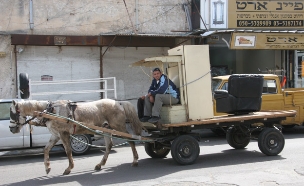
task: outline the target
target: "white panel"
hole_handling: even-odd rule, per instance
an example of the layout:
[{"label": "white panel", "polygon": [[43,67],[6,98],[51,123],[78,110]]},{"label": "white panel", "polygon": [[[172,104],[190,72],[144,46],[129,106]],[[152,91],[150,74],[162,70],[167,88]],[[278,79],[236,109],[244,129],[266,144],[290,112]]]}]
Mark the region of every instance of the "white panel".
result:
[{"label": "white panel", "polygon": [[[23,48],[23,51],[17,54],[17,74],[22,73],[28,73],[29,77],[32,81],[41,81],[41,75],[48,75],[53,76],[53,81],[64,80],[74,80],[81,79],[100,78],[100,68],[99,47],[92,47],[52,46],[17,46],[17,48]],[[79,84],[43,86],[32,86],[32,92],[61,91],[59,90],[65,91],[90,90],[100,89],[100,83],[88,84]],[[88,94],[74,94],[62,95],[40,96],[33,96],[32,99],[43,100],[52,100],[67,99],[75,101],[92,100],[100,99],[100,93],[90,93]]]},{"label": "white panel", "polygon": [[169,50],[168,51],[168,55],[183,55],[183,45],[176,47]]},{"label": "white panel", "polygon": [[192,120],[211,118],[213,117],[213,107],[211,85],[211,75],[210,71],[209,50],[209,45],[184,45],[185,66],[186,86],[188,105],[189,119]]}]

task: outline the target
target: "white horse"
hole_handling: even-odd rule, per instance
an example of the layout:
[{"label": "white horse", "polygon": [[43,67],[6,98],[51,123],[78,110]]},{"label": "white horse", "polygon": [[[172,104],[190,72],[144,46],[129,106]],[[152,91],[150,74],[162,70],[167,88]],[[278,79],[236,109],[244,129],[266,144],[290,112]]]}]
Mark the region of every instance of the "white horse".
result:
[{"label": "white horse", "polygon": [[[119,131],[128,133],[126,123],[126,119],[131,123],[131,127],[134,135],[140,135],[143,127],[138,118],[137,113],[134,107],[130,102],[124,101],[117,101],[109,99],[101,99],[101,100],[90,102],[85,102],[77,103],[76,105],[66,100],[62,100],[53,102],[43,101],[32,101],[17,102],[13,101],[11,108],[11,120],[10,129],[12,133],[18,133],[23,125],[27,123],[26,116],[33,116],[34,111],[42,111],[47,110],[50,112],[67,117],[73,116],[74,120],[84,123],[88,126],[93,125],[101,127],[105,127]],[[58,122],[57,120],[44,120],[44,122],[50,131],[52,135],[44,150],[44,162],[47,175],[50,171],[49,150],[61,139],[69,161],[69,166],[65,170],[63,174],[65,175],[69,174],[74,166],[71,147],[70,146],[70,134],[88,134],[93,133],[80,126],[69,123]],[[100,163],[95,166],[95,170],[100,170],[101,166],[105,165],[112,146],[112,140],[109,136],[104,136],[106,148],[106,151]],[[128,141],[131,147],[133,154],[133,161],[132,166],[138,166],[138,155],[134,141]]]}]

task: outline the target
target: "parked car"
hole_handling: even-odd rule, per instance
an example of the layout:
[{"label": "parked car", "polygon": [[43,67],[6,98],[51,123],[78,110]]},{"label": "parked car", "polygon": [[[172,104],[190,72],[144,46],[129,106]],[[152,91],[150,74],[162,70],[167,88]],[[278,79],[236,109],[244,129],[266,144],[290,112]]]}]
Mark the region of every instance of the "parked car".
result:
[{"label": "parked car", "polygon": [[[22,149],[38,147],[44,147],[50,139],[51,135],[47,127],[41,127],[29,125],[28,124],[23,127],[20,132],[15,134],[11,133],[9,129],[10,121],[10,107],[12,103],[12,99],[0,99],[0,150]],[[78,141],[79,140],[89,144],[92,144],[92,140],[96,140],[96,136],[88,135],[82,134],[84,135],[74,135],[78,140],[72,138],[71,139],[71,147],[74,155],[80,155],[84,154],[90,150],[91,146],[85,144]],[[55,145],[60,145],[63,143],[60,141]]]}]

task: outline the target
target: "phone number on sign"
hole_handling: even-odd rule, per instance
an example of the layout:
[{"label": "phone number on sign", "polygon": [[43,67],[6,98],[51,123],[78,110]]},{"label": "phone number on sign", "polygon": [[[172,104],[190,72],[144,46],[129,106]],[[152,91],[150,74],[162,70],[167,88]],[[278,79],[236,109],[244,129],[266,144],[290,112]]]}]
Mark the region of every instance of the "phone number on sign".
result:
[{"label": "phone number on sign", "polygon": [[304,20],[262,20],[237,20],[237,27],[303,27],[304,21]]}]

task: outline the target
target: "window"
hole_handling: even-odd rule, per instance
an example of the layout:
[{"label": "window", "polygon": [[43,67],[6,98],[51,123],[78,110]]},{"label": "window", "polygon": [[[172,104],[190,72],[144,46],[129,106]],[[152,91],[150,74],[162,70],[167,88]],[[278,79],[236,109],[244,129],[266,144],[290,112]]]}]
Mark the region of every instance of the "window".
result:
[{"label": "window", "polygon": [[0,120],[10,120],[10,109],[11,103],[9,102],[2,102],[4,103],[0,103]]},{"label": "window", "polygon": [[263,94],[272,94],[277,93],[276,80],[264,80],[263,85]]},{"label": "window", "polygon": [[228,82],[224,83],[224,84],[221,89],[222,90],[227,90],[228,92]]}]

